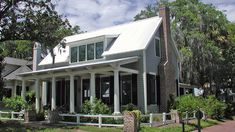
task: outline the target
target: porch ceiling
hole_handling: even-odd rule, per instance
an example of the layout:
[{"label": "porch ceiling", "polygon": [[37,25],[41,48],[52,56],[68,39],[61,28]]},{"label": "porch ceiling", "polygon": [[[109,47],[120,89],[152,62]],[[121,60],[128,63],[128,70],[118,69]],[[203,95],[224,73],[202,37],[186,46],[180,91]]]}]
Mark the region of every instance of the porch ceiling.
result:
[{"label": "porch ceiling", "polygon": [[[35,71],[18,74],[18,76],[24,77],[35,78],[40,77],[38,76],[45,77],[54,75],[57,76],[62,76],[66,73],[67,75],[74,74],[82,74],[92,72],[96,72],[100,73],[106,71],[110,71],[114,69],[113,66],[116,65],[121,65],[131,63],[138,61],[139,57],[138,56],[134,56],[134,57],[123,58],[119,59],[107,60],[101,60],[103,61],[84,63],[80,64],[72,65],[61,67],[46,69]],[[130,71],[136,71],[134,70],[130,69]],[[120,70],[124,70],[126,69],[122,69]]]}]

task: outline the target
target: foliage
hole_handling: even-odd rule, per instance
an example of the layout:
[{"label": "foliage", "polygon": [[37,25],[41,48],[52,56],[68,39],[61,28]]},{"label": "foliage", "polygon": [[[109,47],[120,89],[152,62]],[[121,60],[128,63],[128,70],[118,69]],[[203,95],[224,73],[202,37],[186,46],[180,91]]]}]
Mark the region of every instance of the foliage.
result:
[{"label": "foliage", "polygon": [[198,110],[203,107],[203,98],[201,97],[196,97],[192,95],[183,95],[185,96],[180,96],[176,98],[176,109],[181,113],[188,111],[190,113],[196,110]]},{"label": "foliage", "polygon": [[7,98],[3,97],[3,102],[5,105],[7,107],[13,110],[13,111],[17,111],[18,112],[25,108],[26,107],[26,103],[24,99],[20,96],[16,96],[16,97]]},{"label": "foliage", "polygon": [[86,100],[83,106],[82,107],[82,112],[86,114],[111,114],[111,111],[109,107],[100,100],[98,99],[94,99],[92,104],[90,101],[91,100]]},{"label": "foliage", "polygon": [[[218,10],[210,4],[205,4],[201,1],[197,0],[177,0],[175,1],[161,0],[157,3],[147,6],[145,10],[143,10],[135,16],[135,20],[137,20],[152,17],[156,15],[159,9],[160,5],[164,4],[170,8],[171,28],[172,33],[172,37],[178,48],[182,57],[181,63],[182,71],[181,82],[188,83],[201,86],[207,82],[215,82],[217,88],[226,88],[226,85],[221,85],[222,81],[227,81],[228,79],[232,79],[232,87],[235,87],[235,48],[235,29],[235,24],[228,21],[224,13]],[[206,93],[215,93],[215,91],[211,91],[211,89],[207,89],[209,92]]]},{"label": "foliage", "polygon": [[169,100],[167,102],[167,111],[169,112],[171,109],[175,109],[175,96],[173,94],[169,94]]},{"label": "foliage", "polygon": [[[2,55],[0,55],[0,102],[2,100],[3,96],[3,92],[4,84],[2,75],[4,67],[4,61],[3,63],[4,59]],[[1,53],[1,48],[0,51]]]},{"label": "foliage", "polygon": [[127,105],[124,109],[124,111],[127,111],[138,110],[138,109],[134,104],[131,103],[127,104]]},{"label": "foliage", "polygon": [[[53,58],[55,57],[53,50],[52,50],[55,45],[59,44],[64,37],[70,35],[77,33],[81,33],[79,26],[72,27],[67,19],[58,14],[55,10],[55,5],[49,0],[16,0],[12,2],[7,0],[0,1],[1,8],[0,15],[0,33],[1,31],[0,40],[1,42],[8,41],[5,42],[10,50],[8,51],[16,51],[12,53],[4,53],[8,56],[20,54],[20,58],[26,59],[32,56],[27,54],[19,52],[22,50],[28,53],[28,49],[34,47],[32,42],[36,41],[42,44],[44,50],[49,49]],[[17,45],[13,45],[21,40],[25,40],[30,41],[30,45],[25,49],[21,43],[19,49],[15,50]],[[54,58],[53,61],[54,63]]]},{"label": "foliage", "polygon": [[16,58],[25,59],[31,60],[32,58],[32,54],[33,44],[32,44],[33,42],[26,40],[10,40],[8,41],[0,42],[0,50],[2,51],[1,55],[6,56],[12,57]]},{"label": "foliage", "polygon": [[139,110],[134,110],[132,111],[136,116],[136,118],[139,122],[141,118],[141,111]]},{"label": "foliage", "polygon": [[36,114],[36,121],[41,121],[45,120],[45,117],[44,112],[40,112]]},{"label": "foliage", "polygon": [[224,116],[224,113],[226,108],[226,104],[224,102],[220,101],[214,96],[209,96],[205,98],[193,96],[194,95],[186,95],[178,97],[177,96],[176,103],[176,109],[181,113],[188,111],[190,113],[194,112],[192,111],[203,110],[206,114],[207,115],[212,118],[220,118]]},{"label": "foliage", "polygon": [[204,99],[204,102],[203,109],[205,112],[209,117],[218,119],[223,117],[224,115],[225,110],[226,108],[226,104],[224,102],[217,100],[215,96],[208,96],[208,97]]}]

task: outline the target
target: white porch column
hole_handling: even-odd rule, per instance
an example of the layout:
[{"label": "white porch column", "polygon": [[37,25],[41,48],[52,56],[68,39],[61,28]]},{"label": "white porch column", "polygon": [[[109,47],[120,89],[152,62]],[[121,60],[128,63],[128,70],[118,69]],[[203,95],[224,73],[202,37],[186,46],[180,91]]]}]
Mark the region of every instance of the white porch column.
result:
[{"label": "white porch column", "polygon": [[56,80],[54,76],[52,78],[52,91],[51,104],[51,110],[57,109],[56,108]]},{"label": "white porch column", "polygon": [[74,75],[70,75],[70,113],[74,112]]},{"label": "white porch column", "polygon": [[43,106],[47,105],[47,88],[48,90],[47,86],[47,83],[48,82],[44,81],[42,83],[42,102]]},{"label": "white porch column", "polygon": [[147,76],[145,71],[143,74],[143,81],[144,91],[143,95],[144,93],[144,112],[147,113]]},{"label": "white porch column", "polygon": [[23,78],[22,83],[22,87],[21,96],[25,101],[26,89],[26,82]]},{"label": "white porch column", "polygon": [[120,101],[119,98],[120,100],[119,91],[119,71],[118,70],[114,70],[114,114],[120,114]]},{"label": "white porch column", "polygon": [[40,93],[40,80],[37,78],[35,81],[35,89],[36,103],[36,107],[35,105],[36,109],[37,114],[38,113],[40,109],[40,95],[39,97]]},{"label": "white porch column", "polygon": [[90,91],[91,95],[90,93],[90,99],[91,103],[92,103],[95,97],[95,73],[90,73]]}]

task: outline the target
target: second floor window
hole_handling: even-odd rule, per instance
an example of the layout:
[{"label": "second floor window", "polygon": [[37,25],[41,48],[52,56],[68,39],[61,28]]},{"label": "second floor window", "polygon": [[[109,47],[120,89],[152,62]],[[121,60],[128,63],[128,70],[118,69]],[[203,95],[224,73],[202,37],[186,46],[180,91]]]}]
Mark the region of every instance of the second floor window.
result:
[{"label": "second floor window", "polygon": [[155,48],[156,56],[160,57],[161,55],[160,43],[160,39],[158,38],[156,38],[155,41]]},{"label": "second floor window", "polygon": [[71,63],[78,62],[86,61],[91,60],[98,59],[102,58],[102,54],[104,50],[104,46],[103,42],[99,42],[95,43],[92,43],[84,45],[76,46],[75,47],[71,47],[71,51],[69,52],[71,52],[70,61]]}]

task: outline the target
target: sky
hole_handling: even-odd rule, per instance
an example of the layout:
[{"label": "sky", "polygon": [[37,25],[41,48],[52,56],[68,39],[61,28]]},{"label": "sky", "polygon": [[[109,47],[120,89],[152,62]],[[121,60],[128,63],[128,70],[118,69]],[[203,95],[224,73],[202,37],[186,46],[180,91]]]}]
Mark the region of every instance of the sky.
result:
[{"label": "sky", "polygon": [[[59,13],[60,14],[67,18],[72,25],[79,25],[82,31],[90,31],[119,24],[128,22],[133,21],[134,16],[140,12],[141,10],[145,9],[146,6],[155,2],[155,0],[56,0],[56,9]],[[235,22],[235,0],[202,0],[202,2],[209,4],[213,4],[215,7],[224,12],[227,16],[228,20]]]}]

